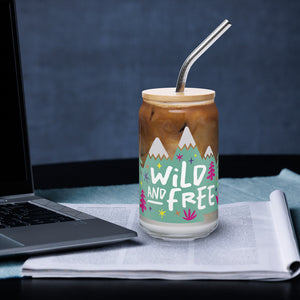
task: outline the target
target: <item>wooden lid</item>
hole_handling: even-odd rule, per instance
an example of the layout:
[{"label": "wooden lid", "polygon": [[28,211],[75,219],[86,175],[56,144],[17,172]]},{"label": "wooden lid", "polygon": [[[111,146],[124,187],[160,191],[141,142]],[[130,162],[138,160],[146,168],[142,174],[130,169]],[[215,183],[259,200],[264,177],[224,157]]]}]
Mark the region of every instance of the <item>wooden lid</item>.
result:
[{"label": "wooden lid", "polygon": [[215,96],[215,91],[207,89],[195,88],[185,88],[183,92],[176,93],[175,88],[157,88],[155,89],[150,89],[142,91],[142,96],[144,100],[164,102],[190,102],[208,100],[213,100]]}]

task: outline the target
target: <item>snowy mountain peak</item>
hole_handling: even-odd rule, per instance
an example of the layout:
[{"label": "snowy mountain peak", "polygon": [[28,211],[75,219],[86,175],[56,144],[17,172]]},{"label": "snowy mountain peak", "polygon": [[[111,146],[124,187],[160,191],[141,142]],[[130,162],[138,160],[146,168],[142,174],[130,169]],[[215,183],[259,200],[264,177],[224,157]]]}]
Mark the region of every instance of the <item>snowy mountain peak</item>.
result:
[{"label": "snowy mountain peak", "polygon": [[159,138],[157,137],[152,144],[152,145],[149,151],[149,155],[150,157],[153,156],[156,158],[159,156],[161,158],[163,158],[164,155],[168,160],[169,155],[168,154],[161,142]]},{"label": "snowy mountain peak", "polygon": [[213,152],[210,146],[208,146],[205,152],[204,157],[205,158],[213,156]]},{"label": "snowy mountain peak", "polygon": [[178,145],[181,149],[182,149],[185,145],[187,149],[188,149],[190,145],[194,148],[196,145],[195,141],[188,127],[186,126],[184,130]]}]

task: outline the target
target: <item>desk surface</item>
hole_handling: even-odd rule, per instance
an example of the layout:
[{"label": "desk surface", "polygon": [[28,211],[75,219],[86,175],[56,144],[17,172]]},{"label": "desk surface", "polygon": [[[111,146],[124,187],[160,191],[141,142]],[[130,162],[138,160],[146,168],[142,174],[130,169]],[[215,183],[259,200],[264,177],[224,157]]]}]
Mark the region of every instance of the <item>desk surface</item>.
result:
[{"label": "desk surface", "polygon": [[[286,282],[223,281],[175,281],[153,280],[119,280],[97,279],[12,279],[0,281],[0,299],[44,299],[100,299],[161,299],[165,298],[176,299],[187,299],[193,297],[210,300],[215,299],[269,299],[300,299],[300,277]],[[113,160],[57,164],[36,166],[33,169],[36,189],[47,188],[78,187],[82,186],[138,183],[138,159],[125,159],[123,160]],[[228,156],[220,156],[220,177],[238,177],[269,176],[278,174],[282,168],[287,168],[300,174],[300,155],[230,155]],[[120,175],[118,181],[114,180],[116,172]],[[127,174],[125,178],[121,174]],[[109,168],[110,172],[106,173]]]},{"label": "desk surface", "polygon": [[[36,189],[90,186],[105,185],[138,183],[138,159],[125,159],[81,162],[71,163],[64,163],[34,166],[33,170],[35,185]],[[234,178],[277,175],[283,168],[287,168],[297,173],[300,173],[300,155],[220,155],[220,178],[225,177],[232,177]]]}]

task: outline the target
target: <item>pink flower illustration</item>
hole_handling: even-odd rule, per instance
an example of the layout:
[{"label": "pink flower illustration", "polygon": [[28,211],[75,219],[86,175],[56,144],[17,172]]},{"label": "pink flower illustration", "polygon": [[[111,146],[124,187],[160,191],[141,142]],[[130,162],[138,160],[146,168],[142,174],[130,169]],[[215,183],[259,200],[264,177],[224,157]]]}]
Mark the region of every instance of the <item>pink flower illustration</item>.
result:
[{"label": "pink flower illustration", "polygon": [[179,159],[179,163],[182,158],[183,160],[183,155],[179,154],[177,156],[176,154],[178,161]]},{"label": "pink flower illustration", "polygon": [[191,215],[191,212],[189,208],[188,213],[188,215],[184,209],[184,211],[185,217],[182,218],[188,221],[192,220],[197,217],[197,215],[195,209]]}]

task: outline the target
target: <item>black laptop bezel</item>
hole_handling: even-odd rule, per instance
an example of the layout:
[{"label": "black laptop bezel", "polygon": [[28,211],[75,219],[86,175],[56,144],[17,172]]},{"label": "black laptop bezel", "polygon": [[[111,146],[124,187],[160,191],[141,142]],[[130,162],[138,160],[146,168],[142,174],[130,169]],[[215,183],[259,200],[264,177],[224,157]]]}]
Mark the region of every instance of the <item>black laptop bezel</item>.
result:
[{"label": "black laptop bezel", "polygon": [[33,184],[30,157],[28,135],[26,115],[24,93],[22,73],[21,63],[19,42],[17,26],[16,9],[14,0],[0,0],[0,4],[7,4],[8,12],[10,15],[10,24],[12,35],[13,42],[14,60],[15,73],[17,77],[18,100],[19,104],[21,123],[23,141],[25,172],[25,179],[20,181],[16,181],[0,182],[0,197],[7,196],[25,194],[29,194],[33,193]]}]

